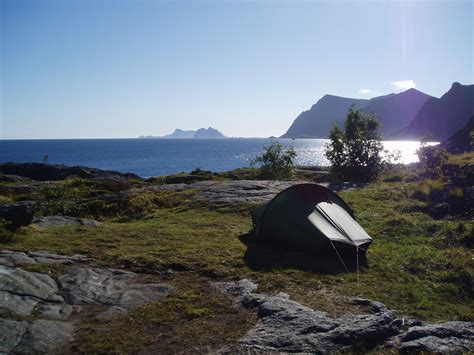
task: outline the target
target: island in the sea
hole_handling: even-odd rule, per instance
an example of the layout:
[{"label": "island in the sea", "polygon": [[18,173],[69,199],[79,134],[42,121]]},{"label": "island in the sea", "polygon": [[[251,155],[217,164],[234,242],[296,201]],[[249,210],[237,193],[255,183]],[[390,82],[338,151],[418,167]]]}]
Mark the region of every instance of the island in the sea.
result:
[{"label": "island in the sea", "polygon": [[167,135],[161,136],[141,136],[138,138],[168,138],[181,139],[192,138],[196,139],[205,138],[227,138],[224,134],[218,130],[211,127],[207,128],[201,128],[197,130],[187,130],[177,129],[172,133]]}]

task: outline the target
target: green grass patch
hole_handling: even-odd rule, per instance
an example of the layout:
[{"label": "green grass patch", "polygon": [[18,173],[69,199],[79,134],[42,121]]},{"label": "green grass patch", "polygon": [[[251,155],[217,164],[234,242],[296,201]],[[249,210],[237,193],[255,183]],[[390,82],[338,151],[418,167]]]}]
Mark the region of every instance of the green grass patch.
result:
[{"label": "green grass patch", "polygon": [[73,351],[81,353],[128,353],[132,352],[169,353],[179,353],[183,351],[199,353],[214,351],[224,346],[235,342],[257,323],[256,315],[246,309],[240,310],[233,306],[231,301],[217,291],[211,288],[207,282],[198,278],[187,279],[183,278],[181,280],[173,279],[172,283],[177,285],[177,292],[160,301],[143,306],[126,314],[111,318],[98,318],[93,316],[82,322],[76,334],[76,340],[73,344]]},{"label": "green grass patch", "polygon": [[[99,265],[125,268],[138,271],[173,275],[170,282],[180,290],[176,295],[157,304],[146,306],[132,314],[130,337],[124,332],[127,316],[109,321],[97,320],[101,332],[96,332],[93,320],[78,333],[77,348],[80,352],[137,351],[139,344],[132,344],[140,332],[145,332],[143,349],[160,351],[159,341],[179,352],[179,339],[184,342],[195,336],[217,347],[228,335],[217,336],[214,344],[205,334],[225,320],[240,318],[220,318],[221,312],[234,312],[220,303],[225,301],[218,296],[210,303],[206,303],[206,292],[195,290],[206,288],[211,280],[250,278],[260,283],[260,291],[269,293],[286,292],[294,299],[314,308],[336,314],[357,311],[349,297],[361,296],[384,302],[401,316],[413,316],[428,320],[474,320],[472,233],[471,221],[461,216],[454,216],[438,221],[423,212],[427,202],[412,199],[420,184],[394,181],[374,183],[365,188],[345,191],[341,194],[354,211],[358,221],[374,239],[368,253],[368,267],[361,269],[359,273],[323,274],[305,267],[304,259],[296,255],[292,259],[301,259],[299,263],[287,263],[289,253],[273,254],[265,249],[259,254],[249,256],[247,246],[238,239],[251,229],[250,205],[238,205],[210,206],[203,202],[190,202],[184,193],[152,192],[137,195],[111,206],[103,205],[92,216],[104,216],[105,223],[96,228],[76,226],[42,228],[26,227],[10,235],[8,241],[0,240],[0,248],[19,250],[43,250],[63,254],[85,254],[96,259]],[[204,330],[208,321],[210,329]]]}]

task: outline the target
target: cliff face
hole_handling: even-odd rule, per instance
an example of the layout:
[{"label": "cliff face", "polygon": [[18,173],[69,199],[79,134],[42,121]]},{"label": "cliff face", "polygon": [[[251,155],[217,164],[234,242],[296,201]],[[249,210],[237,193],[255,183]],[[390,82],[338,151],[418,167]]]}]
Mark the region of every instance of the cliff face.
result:
[{"label": "cliff face", "polygon": [[432,135],[434,140],[443,141],[447,139],[457,131],[465,126],[474,114],[474,85],[463,85],[458,83],[454,83],[449,91],[444,94],[441,98],[431,98],[426,102],[409,125],[391,136],[395,139],[417,139],[428,134]]},{"label": "cliff face", "polygon": [[440,145],[447,150],[452,153],[458,153],[472,151],[471,138],[471,134],[474,130],[474,116],[472,116],[464,127],[455,133],[447,140]]},{"label": "cliff face", "polygon": [[310,110],[302,112],[295,120],[288,130],[281,138],[327,138],[330,129],[335,122],[342,122],[350,106],[354,104],[358,109],[366,106],[369,100],[361,100],[330,95],[324,95],[317,103],[312,106]]},{"label": "cliff face", "polygon": [[344,121],[350,106],[354,104],[356,108],[368,113],[375,113],[379,119],[381,126],[381,132],[386,136],[390,135],[404,127],[410,123],[420,109],[431,97],[415,89],[411,89],[399,94],[393,94],[377,97],[369,100],[346,98],[331,95],[327,95],[320,99],[311,109],[300,114],[282,138],[326,138],[332,126],[336,122],[340,124]]},{"label": "cliff face", "polygon": [[398,94],[392,94],[371,99],[367,105],[362,111],[376,114],[381,124],[380,129],[384,136],[384,137],[388,137],[401,128],[409,125],[423,105],[432,97],[421,92],[415,89],[410,89],[406,91]]}]

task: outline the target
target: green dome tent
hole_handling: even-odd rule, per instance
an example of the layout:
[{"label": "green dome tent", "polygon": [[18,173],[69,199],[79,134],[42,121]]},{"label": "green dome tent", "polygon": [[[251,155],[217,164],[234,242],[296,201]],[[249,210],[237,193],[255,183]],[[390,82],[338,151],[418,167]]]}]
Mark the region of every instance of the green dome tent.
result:
[{"label": "green dome tent", "polygon": [[366,251],[372,239],[355,220],[350,209],[344,201],[335,193],[323,186],[315,184],[297,184],[279,193],[268,203],[251,211],[255,236],[258,241],[276,242],[288,245],[292,249],[307,251],[322,255],[332,255],[337,258],[346,266],[341,256],[348,253],[357,253]]}]

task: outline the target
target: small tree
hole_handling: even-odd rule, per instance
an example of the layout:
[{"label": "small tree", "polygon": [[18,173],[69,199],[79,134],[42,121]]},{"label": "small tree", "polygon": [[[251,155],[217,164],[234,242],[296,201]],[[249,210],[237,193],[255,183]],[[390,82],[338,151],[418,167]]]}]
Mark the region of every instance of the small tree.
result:
[{"label": "small tree", "polygon": [[294,161],[296,157],[296,152],[292,146],[289,147],[285,150],[283,145],[278,142],[274,142],[269,146],[264,148],[264,152],[256,157],[251,163],[252,166],[259,165],[260,167],[260,174],[262,178],[274,180],[291,178],[294,174]]},{"label": "small tree", "polygon": [[332,165],[331,170],[339,178],[350,181],[369,181],[375,179],[384,167],[385,160],[382,156],[383,150],[383,146],[380,135],[378,131],[379,123],[375,115],[363,113],[359,111],[353,105],[349,110],[345,122],[344,132],[336,123],[332,128],[329,137],[330,141],[326,146],[326,156]]},{"label": "small tree", "polygon": [[420,142],[420,146],[416,152],[423,170],[424,175],[431,177],[438,177],[441,173],[441,168],[442,164],[446,162],[448,158],[448,155],[445,149],[441,148],[436,145],[428,145],[428,142],[432,140],[432,135],[427,135],[422,138]]}]

